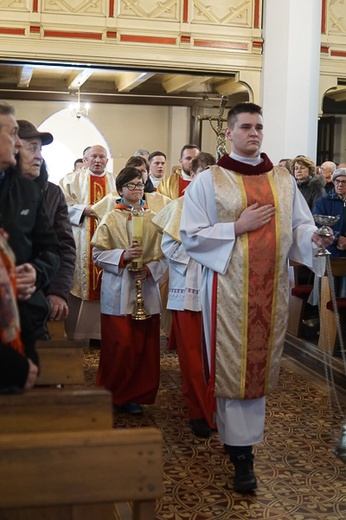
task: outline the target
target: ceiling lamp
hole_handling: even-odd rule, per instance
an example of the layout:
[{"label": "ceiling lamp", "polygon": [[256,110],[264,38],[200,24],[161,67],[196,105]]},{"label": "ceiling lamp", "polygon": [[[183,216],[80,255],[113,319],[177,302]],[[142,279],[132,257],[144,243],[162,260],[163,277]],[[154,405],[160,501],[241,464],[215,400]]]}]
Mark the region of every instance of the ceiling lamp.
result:
[{"label": "ceiling lamp", "polygon": [[90,105],[89,103],[85,103],[84,105],[81,104],[80,99],[80,89],[78,88],[76,92],[77,92],[77,102],[73,103],[70,104],[70,107],[71,115],[77,118],[78,119],[80,119],[82,115],[84,116],[88,116]]}]

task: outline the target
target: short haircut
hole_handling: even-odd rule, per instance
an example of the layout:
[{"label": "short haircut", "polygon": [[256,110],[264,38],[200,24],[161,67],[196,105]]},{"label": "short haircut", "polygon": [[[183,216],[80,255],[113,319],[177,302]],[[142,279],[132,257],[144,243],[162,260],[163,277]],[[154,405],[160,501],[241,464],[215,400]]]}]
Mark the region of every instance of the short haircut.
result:
[{"label": "short haircut", "polygon": [[149,163],[151,163],[153,159],[157,156],[162,156],[166,159],[167,159],[166,154],[160,151],[156,151],[152,152],[149,156],[148,161],[149,159]]},{"label": "short haircut", "polygon": [[144,149],[139,149],[132,155],[135,156],[148,155],[149,157],[150,153],[148,150]]},{"label": "short haircut", "polygon": [[75,169],[78,163],[83,163],[83,158],[79,158],[75,160],[74,163],[74,169]]},{"label": "short haircut", "polygon": [[238,115],[242,113],[248,113],[252,114],[256,113],[262,116],[262,108],[258,105],[254,103],[250,102],[244,102],[237,104],[229,110],[227,117],[227,124],[229,128],[233,128],[237,120]]},{"label": "short haircut", "polygon": [[210,166],[216,164],[216,160],[214,156],[211,154],[207,152],[201,152],[192,160],[191,167],[191,171],[195,173],[196,173],[199,168],[202,167],[205,169]]},{"label": "short haircut", "polygon": [[86,147],[83,151],[83,156],[84,158],[86,154],[91,148],[91,146]]},{"label": "short haircut", "polygon": [[141,179],[142,181],[142,174],[140,171],[133,167],[124,167],[119,173],[116,178],[116,188],[119,194],[124,185],[125,185],[135,179]]},{"label": "short haircut", "polygon": [[279,163],[277,164],[280,164],[280,162],[285,162],[286,164],[285,163],[285,167],[291,174],[292,172],[292,159],[286,158],[284,159],[280,159]]},{"label": "short haircut", "polygon": [[[7,116],[11,115],[14,116],[15,114],[15,107],[5,102],[0,102],[0,116]],[[2,120],[1,122],[0,120],[0,129],[3,124]]]},{"label": "short haircut", "polygon": [[182,158],[183,154],[186,149],[195,149],[199,150],[199,147],[197,145],[193,144],[187,144],[183,146],[180,153],[180,158]]},{"label": "short haircut", "polygon": [[314,162],[309,158],[302,155],[298,155],[300,156],[295,157],[292,162],[292,171],[294,174],[295,164],[297,163],[301,164],[309,168],[309,175],[314,176],[316,172],[316,166]]},{"label": "short haircut", "polygon": [[149,172],[150,166],[149,167],[149,162],[144,158],[140,156],[131,156],[128,160],[125,165],[125,167],[130,167],[145,166],[145,167],[148,173]]}]

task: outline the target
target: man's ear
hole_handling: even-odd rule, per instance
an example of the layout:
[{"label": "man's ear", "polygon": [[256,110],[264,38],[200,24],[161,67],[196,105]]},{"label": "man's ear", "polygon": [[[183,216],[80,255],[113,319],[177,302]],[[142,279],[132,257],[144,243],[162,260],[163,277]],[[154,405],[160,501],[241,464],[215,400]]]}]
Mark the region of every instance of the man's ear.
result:
[{"label": "man's ear", "polygon": [[226,127],[225,131],[225,135],[226,139],[231,140],[232,132],[232,130],[228,127]]}]

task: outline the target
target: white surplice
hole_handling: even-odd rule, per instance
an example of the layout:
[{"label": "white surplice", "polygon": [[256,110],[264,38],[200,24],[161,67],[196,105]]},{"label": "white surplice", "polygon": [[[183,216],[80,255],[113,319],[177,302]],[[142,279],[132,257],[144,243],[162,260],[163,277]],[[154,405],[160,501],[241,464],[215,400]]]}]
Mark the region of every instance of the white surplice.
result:
[{"label": "white surplice", "polygon": [[[234,226],[234,222],[219,222],[218,218],[212,174],[209,168],[200,174],[186,191],[180,231],[183,244],[186,251],[189,256],[204,266],[202,277],[201,292],[203,318],[207,348],[210,362],[210,340],[212,283],[214,272],[225,274],[228,268],[236,240]],[[219,435],[222,443],[235,446],[246,446],[262,442],[265,416],[265,396],[257,399],[238,400],[217,397],[217,423]],[[311,241],[312,235],[316,229],[312,215],[304,199],[297,188],[295,180],[292,176],[293,191],[292,230],[292,245],[288,254],[288,258],[304,264],[311,268],[316,274],[322,275],[324,271],[324,260],[314,258],[314,245]]]}]

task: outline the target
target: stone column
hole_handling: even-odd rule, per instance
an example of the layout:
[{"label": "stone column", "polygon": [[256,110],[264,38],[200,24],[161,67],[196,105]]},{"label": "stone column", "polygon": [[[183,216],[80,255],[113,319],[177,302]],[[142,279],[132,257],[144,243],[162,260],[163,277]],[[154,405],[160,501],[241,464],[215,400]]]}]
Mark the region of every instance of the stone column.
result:
[{"label": "stone column", "polygon": [[264,139],[262,148],[276,165],[281,158],[293,158],[301,153],[316,161],[317,141],[317,132],[319,105],[319,81],[322,0],[264,0],[263,25],[264,47],[262,85],[262,102],[264,118]]}]

